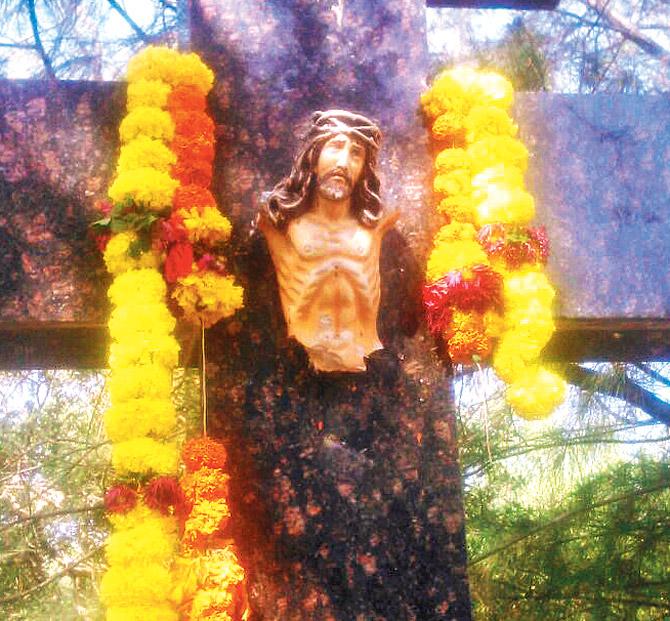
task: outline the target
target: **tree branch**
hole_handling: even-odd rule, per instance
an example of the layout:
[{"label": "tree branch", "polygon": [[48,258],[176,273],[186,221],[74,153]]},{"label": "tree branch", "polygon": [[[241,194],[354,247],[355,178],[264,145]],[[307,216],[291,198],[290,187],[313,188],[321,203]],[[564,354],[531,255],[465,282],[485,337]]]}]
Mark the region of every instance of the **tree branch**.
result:
[{"label": "tree branch", "polygon": [[103,509],[104,505],[102,503],[90,506],[71,509],[66,509],[48,512],[45,512],[23,517],[1,527],[0,528],[0,533],[10,529],[23,523],[66,515],[70,515]]},{"label": "tree branch", "polygon": [[128,14],[115,0],[108,0],[108,2],[113,9],[117,11],[122,18],[126,21],[141,40],[145,43],[151,43],[151,39],[144,31]]},{"label": "tree branch", "polygon": [[30,19],[33,35],[35,42],[35,48],[40,56],[45,67],[47,78],[51,80],[56,80],[56,76],[50,59],[43,46],[39,30],[39,27],[34,0],[27,0]]},{"label": "tree branch", "polygon": [[648,365],[644,363],[634,363],[634,366],[641,370],[647,374],[655,380],[665,385],[670,387],[670,379],[657,371],[653,369]]},{"label": "tree branch", "polygon": [[80,564],[90,559],[96,555],[102,550],[103,546],[99,546],[88,553],[69,564],[60,571],[38,584],[24,591],[18,592],[6,597],[0,598],[0,605],[9,603],[21,600],[40,590],[63,577],[69,573]]},{"label": "tree branch", "polygon": [[608,0],[584,0],[585,4],[590,8],[598,13],[603,22],[611,29],[619,33],[626,39],[635,44],[648,54],[660,60],[665,63],[670,63],[670,52],[650,37],[643,33],[635,26],[628,22],[608,8]]},{"label": "tree branch", "polygon": [[504,542],[476,558],[470,561],[469,565],[473,566],[498,553],[544,530],[551,528],[580,514],[633,497],[635,498],[658,491],[670,488],[670,482],[663,481],[659,483],[643,489],[634,489],[622,494],[604,499],[603,500],[589,505],[585,507],[581,506],[563,513],[550,520],[539,525],[525,533],[512,538],[508,541]]},{"label": "tree branch", "polygon": [[617,382],[617,386],[608,385],[599,380],[604,376],[596,371],[574,364],[568,364],[564,370],[564,376],[567,381],[585,390],[594,390],[602,394],[622,399],[644,411],[648,415],[664,425],[670,425],[670,404],[663,400],[653,393],[643,388],[626,376]]},{"label": "tree branch", "polygon": [[608,438],[598,437],[572,438],[561,443],[555,442],[542,445],[532,445],[527,447],[510,450],[509,452],[496,455],[491,459],[482,464],[477,465],[473,470],[468,470],[469,466],[462,464],[464,478],[476,476],[488,470],[492,466],[502,461],[537,451],[547,450],[555,448],[564,448],[585,445],[620,444],[631,445],[670,441],[670,435],[660,437],[623,440],[625,439]]},{"label": "tree branch", "polygon": [[35,44],[8,43],[4,42],[0,42],[0,47],[6,48],[25,49],[31,49],[35,50],[36,48]]}]

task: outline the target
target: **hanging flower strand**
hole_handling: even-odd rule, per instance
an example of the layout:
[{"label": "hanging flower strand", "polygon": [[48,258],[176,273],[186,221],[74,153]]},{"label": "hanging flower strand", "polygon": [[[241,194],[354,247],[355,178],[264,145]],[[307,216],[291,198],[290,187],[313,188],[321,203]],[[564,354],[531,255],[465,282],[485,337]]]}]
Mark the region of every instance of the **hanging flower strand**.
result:
[{"label": "hanging flower strand", "polygon": [[179,448],[171,439],[176,429],[176,415],[172,402],[172,372],[178,361],[179,346],[173,335],[176,322],[166,304],[167,288],[160,270],[161,255],[151,244],[151,232],[155,223],[170,207],[178,182],[170,174],[170,167],[176,160],[166,143],[174,135],[174,123],[164,108],[170,87],[167,83],[137,74],[128,84],[128,113],[120,125],[121,147],[115,178],[108,191],[114,206],[108,207],[108,219],[97,224],[108,231],[104,259],[113,280],[108,293],[113,309],[108,323],[111,342],[109,353],[111,406],[105,414],[106,433],[112,442],[112,465],[119,482],[107,491],[105,503],[113,529],[105,545],[108,568],[101,581],[100,594],[108,621],[176,621],[180,617],[171,599],[172,589],[171,567],[177,552],[178,536],[177,512],[182,500],[176,477],[179,466]]},{"label": "hanging flower strand", "polygon": [[[200,569],[190,575],[188,589],[177,582],[182,574],[175,567],[180,530],[200,532],[188,526],[196,506],[191,488],[186,498],[178,481],[179,449],[174,441],[176,416],[171,399],[173,370],[178,361],[179,346],[173,335],[176,322],[166,303],[169,295],[177,302],[186,319],[207,327],[242,307],[242,291],[227,272],[221,246],[231,234],[230,222],[220,214],[209,188],[214,150],[213,123],[206,113],[205,97],[213,82],[213,74],[195,54],[181,54],[171,49],[148,47],[131,60],[128,68],[127,113],[120,126],[121,148],[116,173],[108,192],[111,202],[100,205],[105,217],[94,224],[106,264],[114,280],[108,292],[113,308],[110,320],[109,387],[112,405],[105,415],[106,432],[112,442],[112,462],[118,481],[106,494],[105,503],[113,529],[105,545],[109,567],[102,580],[100,591],[109,621],[175,621],[180,618],[241,619],[246,613],[243,574],[232,543],[210,535],[221,530],[230,514],[227,503],[227,476],[221,469],[224,464],[213,467],[204,499],[221,514],[215,529],[207,532],[207,549],[198,557],[201,548],[187,538],[180,546]],[[217,599],[218,616],[210,614],[213,586],[224,583],[223,570],[228,572],[221,596],[235,599],[226,609],[243,611],[235,616],[224,616],[223,603]],[[188,611],[178,594],[187,592],[192,600]]]},{"label": "hanging flower strand", "polygon": [[494,72],[457,68],[441,73],[421,98],[423,110],[430,123],[433,140],[440,149],[435,161],[434,190],[441,198],[437,209],[446,221],[435,237],[433,250],[428,260],[424,301],[430,331],[446,340],[449,357],[454,363],[475,364],[491,357],[497,374],[508,384],[506,399],[518,414],[526,418],[542,418],[550,414],[564,399],[565,381],[538,364],[539,355],[555,330],[551,310],[554,291],[543,272],[548,256],[548,241],[543,228],[529,226],[535,214],[534,198],[525,190],[523,178],[527,165],[528,151],[516,137],[518,128],[508,113],[514,94],[510,82]]}]

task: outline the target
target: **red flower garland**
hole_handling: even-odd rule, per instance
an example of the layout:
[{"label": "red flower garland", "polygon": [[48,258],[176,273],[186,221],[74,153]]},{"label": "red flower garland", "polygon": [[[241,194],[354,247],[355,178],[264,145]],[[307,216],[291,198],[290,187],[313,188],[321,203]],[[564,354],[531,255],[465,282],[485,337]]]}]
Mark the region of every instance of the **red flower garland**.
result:
[{"label": "red flower garland", "polygon": [[126,513],[134,508],[137,503],[137,492],[132,488],[126,485],[121,484],[111,487],[106,493],[104,499],[105,508],[108,512],[121,514]]},{"label": "red flower garland", "polygon": [[496,223],[483,226],[478,233],[478,240],[491,259],[500,259],[504,261],[507,269],[515,270],[526,264],[540,263],[546,264],[549,254],[549,242],[544,226],[532,227],[518,226]]},{"label": "red flower garland", "polygon": [[454,310],[473,311],[483,314],[488,310],[500,311],[502,307],[502,290],[503,280],[501,275],[489,266],[481,265],[474,265],[469,271],[471,275],[466,275],[461,271],[453,271],[436,281],[424,286],[423,295],[423,302],[426,310],[429,329],[433,334],[443,334],[448,330]]}]

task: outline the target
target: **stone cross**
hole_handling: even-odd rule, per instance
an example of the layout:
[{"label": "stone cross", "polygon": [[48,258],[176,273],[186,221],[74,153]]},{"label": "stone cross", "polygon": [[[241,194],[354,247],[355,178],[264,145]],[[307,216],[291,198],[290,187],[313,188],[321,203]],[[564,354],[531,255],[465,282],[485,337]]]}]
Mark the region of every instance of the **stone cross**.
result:
[{"label": "stone cross", "polygon": [[[208,371],[215,432],[238,439],[248,410],[248,395],[240,388],[254,376],[247,364],[281,327],[271,323],[243,338],[244,324],[259,325],[264,321],[262,302],[273,294],[265,271],[243,271],[249,264],[248,235],[262,195],[280,178],[297,143],[293,128],[313,110],[345,107],[376,118],[386,134],[380,160],[383,201],[401,214],[398,228],[406,243],[394,249],[424,261],[438,222],[432,207],[430,146],[417,104],[430,66],[425,39],[425,0],[350,0],[331,8],[329,3],[239,0],[233,10],[229,3],[204,0],[192,3],[191,44],[218,75],[209,103],[217,125],[218,148],[213,191],[236,227],[230,266],[239,271],[255,301],[241,316],[211,332],[212,362]],[[518,94],[513,114],[532,156],[526,181],[553,243],[549,274],[558,290],[558,330],[545,353],[559,360],[670,359],[670,255],[670,178],[666,165],[670,131],[670,110],[662,97],[538,95]],[[0,366],[7,369],[49,367],[103,367],[105,363],[106,274],[86,227],[95,217],[93,201],[104,196],[112,175],[125,88],[111,83],[1,81],[0,94]],[[402,345],[406,371],[419,388],[416,410],[402,423],[416,434],[420,476],[433,483],[440,498],[426,506],[446,527],[444,550],[456,560],[452,606],[467,610],[460,483],[456,454],[453,402],[448,376],[431,353],[432,340],[422,332]],[[257,606],[268,610],[294,602],[291,597],[309,597],[309,591],[282,592],[281,575],[255,582]],[[381,411],[394,409],[394,396],[380,386],[375,389]],[[243,479],[249,455],[234,453],[233,475]],[[334,390],[327,382],[314,388],[326,401]],[[373,575],[372,561],[363,555],[361,568]],[[337,444],[326,445],[332,462],[337,463]],[[240,487],[235,501],[243,512],[246,499]],[[388,282],[401,275],[387,265]]]}]

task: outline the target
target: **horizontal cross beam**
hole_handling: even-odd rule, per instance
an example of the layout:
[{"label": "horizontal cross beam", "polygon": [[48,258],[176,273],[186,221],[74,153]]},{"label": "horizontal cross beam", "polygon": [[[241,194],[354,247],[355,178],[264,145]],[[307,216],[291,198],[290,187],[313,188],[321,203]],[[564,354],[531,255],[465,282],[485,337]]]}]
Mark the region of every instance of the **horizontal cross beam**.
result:
[{"label": "horizontal cross beam", "polygon": [[472,9],[501,9],[524,10],[554,10],[557,6],[560,0],[427,0],[427,6],[430,8],[449,8]]},{"label": "horizontal cross beam", "polygon": [[[108,334],[106,324],[78,322],[27,322],[0,322],[0,369],[12,370],[23,369],[50,369],[57,368],[98,369],[107,367]],[[670,361],[670,320],[600,320],[557,319],[557,331],[543,353],[543,358],[551,362]],[[177,337],[181,344],[180,366],[195,367],[198,363],[199,329],[181,325],[177,328]]]}]

